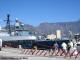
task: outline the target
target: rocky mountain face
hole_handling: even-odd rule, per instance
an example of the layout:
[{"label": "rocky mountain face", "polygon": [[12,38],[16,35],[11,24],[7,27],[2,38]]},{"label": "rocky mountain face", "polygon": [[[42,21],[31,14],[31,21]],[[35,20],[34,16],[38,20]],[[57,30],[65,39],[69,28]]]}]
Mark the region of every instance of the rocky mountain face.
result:
[{"label": "rocky mountain face", "polygon": [[36,31],[38,34],[43,35],[51,34],[53,34],[51,33],[56,34],[56,30],[61,30],[62,35],[68,35],[69,34],[69,30],[70,30],[74,33],[80,33],[80,19],[79,21],[71,22],[65,22],[51,23],[41,23],[39,26],[35,27],[29,25],[25,25],[25,28],[30,28]]}]

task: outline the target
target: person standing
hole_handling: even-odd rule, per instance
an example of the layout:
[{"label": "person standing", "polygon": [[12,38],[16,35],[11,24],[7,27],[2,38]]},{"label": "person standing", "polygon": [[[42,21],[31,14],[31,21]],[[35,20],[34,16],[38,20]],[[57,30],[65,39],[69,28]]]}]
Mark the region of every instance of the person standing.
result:
[{"label": "person standing", "polygon": [[55,55],[58,51],[59,46],[57,40],[54,45],[55,51]]},{"label": "person standing", "polygon": [[58,50],[59,46],[58,47],[58,42],[55,42],[54,46],[55,50]]},{"label": "person standing", "polygon": [[71,45],[70,49],[70,53],[72,53],[73,49],[73,43],[71,39],[70,42],[70,47]]},{"label": "person standing", "polygon": [[0,39],[0,50],[1,52],[2,44],[2,39]]},{"label": "person standing", "polygon": [[67,50],[69,51],[71,47],[70,42],[70,40],[67,45]]},{"label": "person standing", "polygon": [[64,42],[63,41],[62,46],[63,50],[66,55],[67,49],[67,44]]},{"label": "person standing", "polygon": [[70,40],[67,45],[67,54],[68,52],[70,56],[70,48],[71,50]]},{"label": "person standing", "polygon": [[75,50],[74,54],[72,55],[77,55],[78,51],[77,50],[77,43],[75,41],[73,45],[73,50]]},{"label": "person standing", "polygon": [[71,39],[70,44],[71,48],[73,48],[73,43]]}]

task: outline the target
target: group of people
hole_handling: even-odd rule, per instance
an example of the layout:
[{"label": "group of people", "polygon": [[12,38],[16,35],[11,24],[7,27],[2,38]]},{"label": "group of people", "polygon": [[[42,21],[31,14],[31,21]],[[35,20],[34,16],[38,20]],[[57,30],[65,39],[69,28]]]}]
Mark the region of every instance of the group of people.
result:
[{"label": "group of people", "polygon": [[[64,42],[61,44],[62,48],[62,49],[66,54],[68,50],[69,52],[69,54],[73,52],[75,49],[74,55],[78,54],[77,53],[77,47],[76,49],[77,45],[77,44],[72,42],[72,40],[71,40],[67,43]],[[59,46],[58,42],[55,42],[54,46],[56,51],[58,51]]]}]

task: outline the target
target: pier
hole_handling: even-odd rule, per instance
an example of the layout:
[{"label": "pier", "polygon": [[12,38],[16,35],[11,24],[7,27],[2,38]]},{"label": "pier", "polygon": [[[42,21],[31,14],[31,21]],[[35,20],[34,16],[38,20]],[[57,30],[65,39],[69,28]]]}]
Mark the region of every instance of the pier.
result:
[{"label": "pier", "polygon": [[80,60],[80,56],[76,59],[75,59],[73,55],[72,58],[68,57],[64,58],[63,56],[39,56],[31,55],[27,54],[29,55],[23,53],[22,50],[23,49],[13,48],[2,48],[2,51],[0,51],[0,60],[4,59],[5,60],[56,60],[54,59],[58,60]]}]

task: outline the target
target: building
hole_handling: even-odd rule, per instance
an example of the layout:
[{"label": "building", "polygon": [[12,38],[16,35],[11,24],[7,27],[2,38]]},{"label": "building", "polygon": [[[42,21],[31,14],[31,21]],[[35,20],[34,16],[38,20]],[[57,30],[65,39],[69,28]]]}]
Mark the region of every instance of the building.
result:
[{"label": "building", "polygon": [[61,39],[61,30],[57,30],[56,33],[56,37],[57,39]]},{"label": "building", "polygon": [[52,35],[47,35],[47,39],[46,37],[47,40],[52,40],[56,39],[56,35],[54,34],[50,34]]}]

